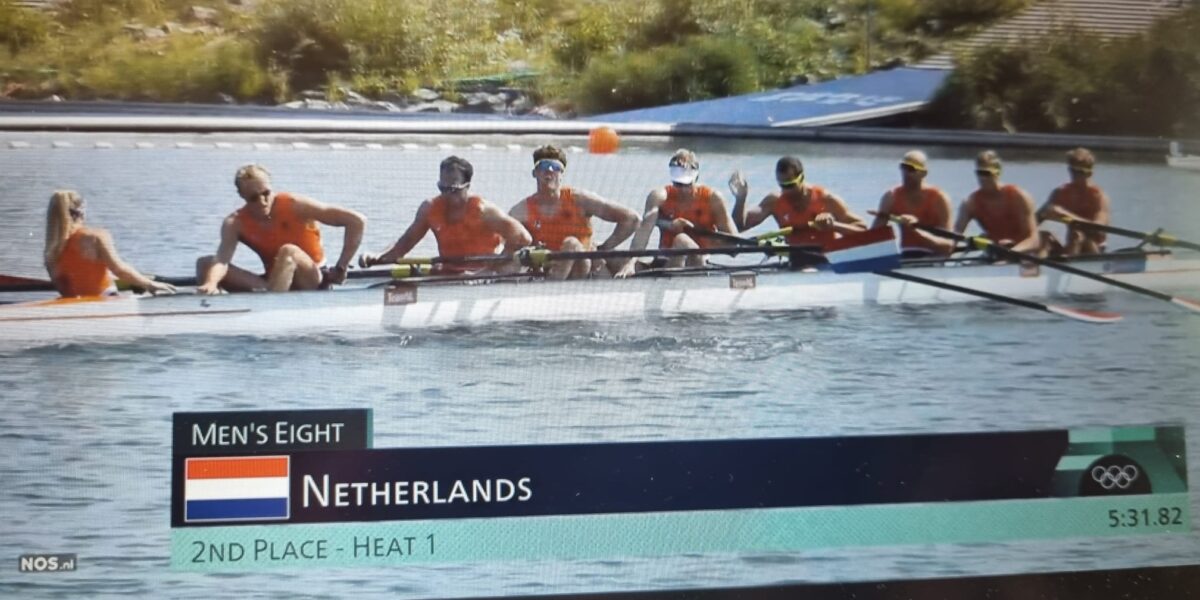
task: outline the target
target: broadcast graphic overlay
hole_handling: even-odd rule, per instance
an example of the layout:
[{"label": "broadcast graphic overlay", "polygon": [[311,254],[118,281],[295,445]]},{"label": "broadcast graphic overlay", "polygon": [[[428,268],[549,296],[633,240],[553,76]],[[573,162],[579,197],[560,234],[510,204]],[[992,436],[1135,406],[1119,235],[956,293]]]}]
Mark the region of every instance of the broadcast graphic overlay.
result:
[{"label": "broadcast graphic overlay", "polygon": [[369,410],[257,413],[176,413],[172,510],[172,566],[179,570],[225,572],[285,567],[402,565],[414,563],[504,560],[575,559],[703,553],[794,551],[848,546],[959,543],[1181,533],[1191,531],[1182,426],[946,434],[435,448],[372,449]]}]

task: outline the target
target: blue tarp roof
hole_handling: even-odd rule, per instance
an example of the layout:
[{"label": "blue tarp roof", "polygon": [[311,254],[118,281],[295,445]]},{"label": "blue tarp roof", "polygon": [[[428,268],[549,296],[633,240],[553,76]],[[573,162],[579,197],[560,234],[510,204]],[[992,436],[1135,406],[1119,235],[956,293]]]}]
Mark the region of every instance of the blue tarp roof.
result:
[{"label": "blue tarp roof", "polygon": [[641,122],[711,124],[737,126],[768,126],[775,127],[832,125],[872,119],[919,110],[931,99],[950,71],[937,69],[897,68],[864,75],[740,96],[679,104],[593,116],[591,120],[613,122]]}]

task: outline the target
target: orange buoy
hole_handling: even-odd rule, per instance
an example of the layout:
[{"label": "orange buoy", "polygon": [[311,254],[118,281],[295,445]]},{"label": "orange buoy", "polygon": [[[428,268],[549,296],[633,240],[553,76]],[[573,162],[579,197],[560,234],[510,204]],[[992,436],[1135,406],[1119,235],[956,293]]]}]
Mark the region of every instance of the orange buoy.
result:
[{"label": "orange buoy", "polygon": [[615,153],[618,149],[620,144],[620,136],[611,128],[606,126],[593,129],[589,133],[588,149],[590,153],[599,154]]}]

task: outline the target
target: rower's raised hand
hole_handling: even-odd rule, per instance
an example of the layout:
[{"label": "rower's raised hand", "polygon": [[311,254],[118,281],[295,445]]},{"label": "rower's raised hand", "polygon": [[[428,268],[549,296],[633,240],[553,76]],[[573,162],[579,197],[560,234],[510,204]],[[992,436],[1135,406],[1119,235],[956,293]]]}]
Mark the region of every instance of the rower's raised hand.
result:
[{"label": "rower's raised hand", "polygon": [[730,191],[736,199],[744,199],[748,194],[748,184],[743,174],[739,171],[734,171],[729,178],[728,185]]}]

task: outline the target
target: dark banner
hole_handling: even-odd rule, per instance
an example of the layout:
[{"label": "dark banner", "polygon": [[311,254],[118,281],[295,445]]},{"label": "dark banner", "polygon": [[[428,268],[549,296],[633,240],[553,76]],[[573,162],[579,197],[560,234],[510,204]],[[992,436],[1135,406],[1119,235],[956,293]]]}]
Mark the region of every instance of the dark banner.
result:
[{"label": "dark banner", "polygon": [[340,409],[328,410],[197,412],[173,413],[173,436],[172,453],[177,456],[207,456],[289,452],[315,450],[359,450],[371,448],[371,409]]}]

